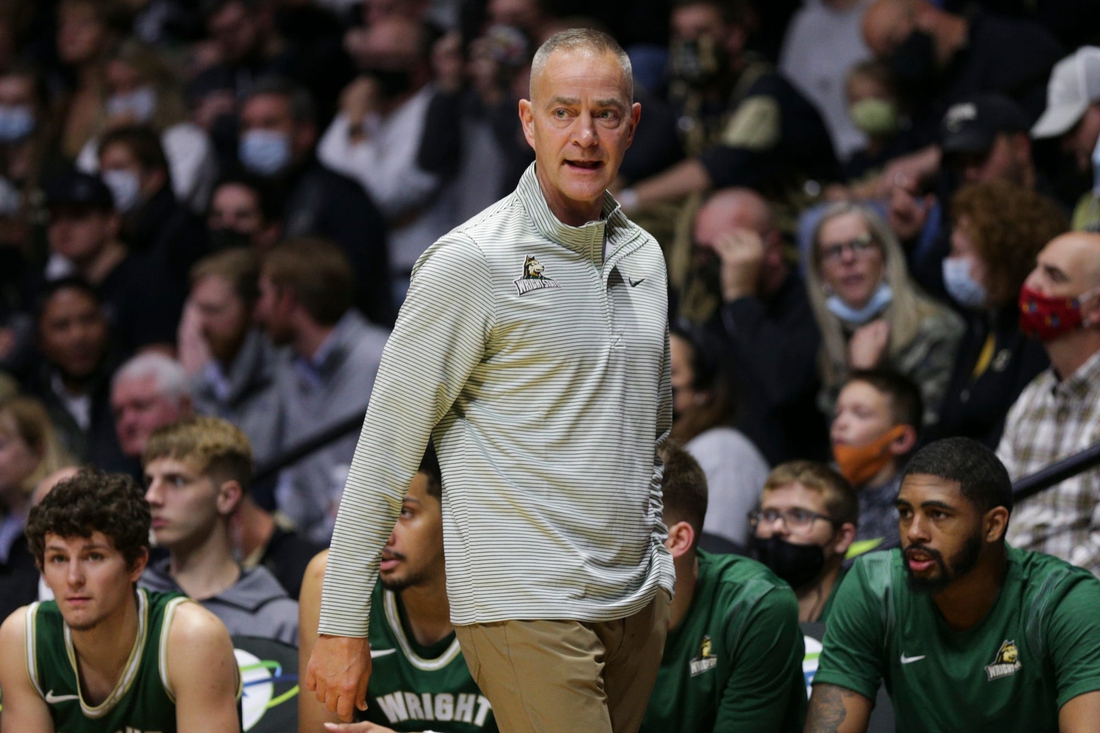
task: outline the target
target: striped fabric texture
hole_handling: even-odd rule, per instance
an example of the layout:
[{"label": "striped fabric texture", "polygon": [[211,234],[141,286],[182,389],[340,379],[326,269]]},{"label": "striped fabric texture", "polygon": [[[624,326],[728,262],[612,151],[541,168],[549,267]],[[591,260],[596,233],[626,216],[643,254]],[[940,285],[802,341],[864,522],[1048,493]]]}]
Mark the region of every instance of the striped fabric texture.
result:
[{"label": "striped fabric texture", "polygon": [[611,196],[606,194],[603,217],[582,227],[565,226],[549,211],[532,165],[524,174],[515,192],[440,239],[416,263],[408,296],[386,346],[338,514],[324,586],[319,632],[332,635],[366,637],[371,595],[381,551],[398,516],[402,499],[430,437],[435,441],[443,475],[443,513],[447,582],[453,624],[460,625],[518,619],[614,620],[639,612],[662,586],[671,593],[674,576],[662,521],[661,464],[655,453],[671,424],[665,263],[657,241],[627,219]]}]

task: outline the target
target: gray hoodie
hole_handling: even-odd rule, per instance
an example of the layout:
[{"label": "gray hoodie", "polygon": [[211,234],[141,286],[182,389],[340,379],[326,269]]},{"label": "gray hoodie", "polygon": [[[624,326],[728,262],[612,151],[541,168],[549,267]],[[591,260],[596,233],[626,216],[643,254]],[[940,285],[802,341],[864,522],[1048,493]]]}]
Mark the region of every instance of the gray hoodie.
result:
[{"label": "gray hoodie", "polygon": [[[226,626],[231,636],[245,635],[274,639],[298,647],[298,603],[289,597],[272,574],[265,567],[259,566],[244,572],[236,583],[219,595],[200,601],[201,605],[219,618]],[[139,586],[151,591],[185,593],[169,574],[169,558],[165,558],[147,567],[139,582]]]}]

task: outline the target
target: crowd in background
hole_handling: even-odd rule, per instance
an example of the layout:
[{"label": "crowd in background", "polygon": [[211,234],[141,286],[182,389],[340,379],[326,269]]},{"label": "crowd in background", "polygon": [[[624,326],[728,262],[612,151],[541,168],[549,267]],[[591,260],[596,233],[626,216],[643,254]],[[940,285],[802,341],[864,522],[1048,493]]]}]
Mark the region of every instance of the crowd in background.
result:
[{"label": "crowd in background", "polygon": [[[35,485],[66,465],[127,472],[157,487],[146,445],[157,428],[199,415],[222,417],[243,430],[257,464],[265,464],[327,428],[365,412],[381,354],[420,254],[436,239],[510,191],[534,159],[516,116],[535,48],[555,31],[580,26],[609,30],[631,55],[642,119],[613,193],[628,215],[658,237],[669,268],[674,438],[700,461],[711,489],[705,546],[744,552],[760,516],[750,521],[771,468],[792,460],[832,461],[859,494],[859,521],[842,545],[897,537],[895,497],[904,456],[937,437],[968,436],[997,449],[1015,479],[1099,438],[1097,412],[1079,409],[1100,386],[1099,343],[1050,349],[1063,330],[1030,338],[1020,324],[1021,289],[1031,287],[1038,254],[1067,230],[1100,232],[1100,47],[1100,9],[1087,0],[1032,3],[1021,0],[667,0],[656,2],[542,0],[0,0],[0,583],[0,618],[40,592],[22,530]],[[252,487],[233,510],[220,558],[269,569],[275,579],[255,593],[296,597],[306,563],[329,539],[357,436],[352,431]],[[1099,572],[1090,526],[1100,489],[1090,474],[1019,538]],[[1085,243],[1067,268],[1085,284],[1059,294],[1086,312],[1100,282],[1099,247]],[[1034,379],[1051,374],[1074,414],[1011,407]],[[1020,426],[1032,418],[1068,428],[1074,441]],[[175,555],[194,550],[185,537],[163,543]]]}]

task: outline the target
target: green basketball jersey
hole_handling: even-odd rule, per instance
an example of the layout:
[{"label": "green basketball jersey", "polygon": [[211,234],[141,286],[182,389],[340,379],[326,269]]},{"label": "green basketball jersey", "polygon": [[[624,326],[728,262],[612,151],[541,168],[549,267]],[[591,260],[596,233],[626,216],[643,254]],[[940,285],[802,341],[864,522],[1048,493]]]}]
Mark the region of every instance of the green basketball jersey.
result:
[{"label": "green basketball jersey", "polygon": [[498,730],[488,699],[483,696],[472,678],[461,652],[457,637],[453,632],[429,647],[420,646],[407,626],[404,609],[397,594],[384,589],[378,582],[373,593],[369,632],[372,660],[372,668],[367,693],[368,709],[356,716],[398,731],[437,731],[441,733],[477,733]]},{"label": "green basketball jersey", "polygon": [[151,592],[139,588],[136,592],[138,608],[138,631],[130,656],[119,680],[111,694],[97,706],[91,706],[84,700],[79,685],[76,654],[70,631],[54,601],[31,604],[26,615],[26,658],[30,679],[48,707],[57,733],[168,733],[176,731],[176,704],[168,679],[165,658],[168,632],[175,609],[188,599],[182,595]]},{"label": "green basketball jersey", "polygon": [[881,679],[892,697],[898,731],[1026,731],[1030,733],[1058,732],[1058,709],[1071,698],[1100,688],[1100,584],[1089,572],[1047,555],[1008,547],[1005,581],[993,606],[975,627],[961,632],[949,629],[930,595],[911,592],[901,550],[871,553],[858,559],[843,582],[828,623],[815,684],[828,683],[848,688],[874,701]]},{"label": "green basketball jersey", "polygon": [[802,667],[804,644],[799,624],[797,599],[790,587],[761,564],[747,558],[729,555],[714,555],[698,551],[699,573],[690,609],[678,627],[668,633],[658,677],[640,730],[644,733],[688,733],[748,731],[755,733],[801,731],[806,711],[806,690]]}]

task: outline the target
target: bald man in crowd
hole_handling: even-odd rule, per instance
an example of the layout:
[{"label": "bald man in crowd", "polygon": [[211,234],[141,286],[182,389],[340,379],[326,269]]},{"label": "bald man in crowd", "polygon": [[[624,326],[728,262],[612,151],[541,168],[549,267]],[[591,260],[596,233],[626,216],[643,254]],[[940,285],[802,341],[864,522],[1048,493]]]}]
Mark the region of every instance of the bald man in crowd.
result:
[{"label": "bald man in crowd", "polygon": [[667,279],[662,251],[654,238],[629,220],[609,192],[641,116],[641,106],[634,102],[630,60],[613,38],[597,31],[573,28],[548,38],[532,60],[530,99],[519,102],[521,125],[536,157],[513,193],[440,239],[416,262],[407,299],[385,350],[337,517],[323,588],[319,632],[304,684],[346,721],[363,702],[371,667],[368,632],[371,591],[379,571],[391,562],[382,552],[430,437],[437,449],[443,480],[443,525],[450,618],[473,677],[491,704],[499,727],[512,733],[577,730],[587,733],[637,732],[659,667],[669,616],[674,571],[662,515],[660,448],[672,424],[667,320]]},{"label": "bald man in crowd", "polygon": [[[1021,328],[1042,341],[1052,364],[1027,386],[1008,413],[1005,431],[997,451],[1014,481],[1100,442],[1100,234],[1073,232],[1055,238],[1039,253],[1036,266],[1021,290]],[[1017,503],[1007,537],[1011,546],[1046,552],[1100,575],[1100,499],[1100,470],[1093,469],[1070,478],[1034,496]]]}]

